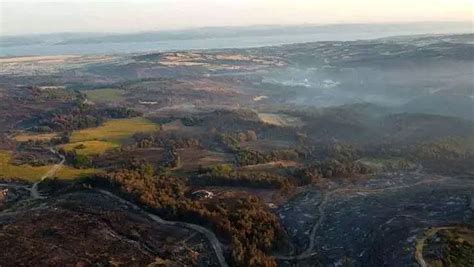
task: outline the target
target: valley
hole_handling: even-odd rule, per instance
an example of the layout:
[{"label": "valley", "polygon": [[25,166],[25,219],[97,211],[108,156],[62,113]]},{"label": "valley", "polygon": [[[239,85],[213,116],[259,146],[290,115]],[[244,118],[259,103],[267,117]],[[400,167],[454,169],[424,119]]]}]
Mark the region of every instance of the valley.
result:
[{"label": "valley", "polygon": [[468,266],[474,262],[473,224],[474,218],[474,86],[474,34],[405,36],[353,41],[326,41],[240,49],[189,50],[127,54],[2,57],[0,63],[0,244],[4,251],[0,256],[0,266],[24,266],[36,261],[51,266]]}]

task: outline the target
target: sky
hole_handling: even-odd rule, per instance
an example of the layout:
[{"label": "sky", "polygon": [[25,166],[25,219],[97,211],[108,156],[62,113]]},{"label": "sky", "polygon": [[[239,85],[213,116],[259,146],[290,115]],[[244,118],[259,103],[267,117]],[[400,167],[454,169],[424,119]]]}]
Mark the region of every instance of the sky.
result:
[{"label": "sky", "polygon": [[59,0],[54,1],[34,0],[0,0],[0,35],[12,35],[66,32],[127,32],[167,30],[215,26],[279,25],[302,24],[374,23],[433,21],[474,21],[474,0],[284,0],[128,0]]}]

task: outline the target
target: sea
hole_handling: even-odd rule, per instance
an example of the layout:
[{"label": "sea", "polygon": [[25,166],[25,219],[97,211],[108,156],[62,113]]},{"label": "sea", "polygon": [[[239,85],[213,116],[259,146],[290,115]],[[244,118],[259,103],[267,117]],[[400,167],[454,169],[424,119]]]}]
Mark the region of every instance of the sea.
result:
[{"label": "sea", "polygon": [[[325,41],[349,41],[373,39],[394,36],[401,36],[419,34],[445,34],[449,32],[440,32],[432,31],[426,32],[403,30],[396,31],[392,30],[347,31],[343,30],[340,31],[313,33],[291,34],[281,34],[266,36],[251,36],[231,37],[173,40],[146,42],[95,43],[83,44],[43,44],[8,46],[0,46],[0,57],[25,56],[66,55],[95,55],[108,54],[141,53],[192,50],[235,48],[244,48],[270,46],[298,43]],[[448,33],[465,33],[457,31]]]}]

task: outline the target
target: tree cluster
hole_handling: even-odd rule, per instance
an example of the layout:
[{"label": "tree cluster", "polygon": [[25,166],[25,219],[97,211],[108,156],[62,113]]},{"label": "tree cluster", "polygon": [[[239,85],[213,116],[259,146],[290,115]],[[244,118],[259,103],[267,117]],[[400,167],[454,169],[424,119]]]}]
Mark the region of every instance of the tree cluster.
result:
[{"label": "tree cluster", "polygon": [[294,160],[298,159],[298,153],[294,150],[289,149],[285,150],[280,150],[272,151],[268,153],[264,153],[257,151],[246,149],[242,149],[236,154],[237,159],[237,163],[242,166],[261,164],[281,160]]},{"label": "tree cluster", "polygon": [[261,164],[279,160],[293,160],[298,159],[299,155],[297,151],[292,149],[280,150],[272,151],[268,153],[264,153],[254,150],[243,148],[240,145],[241,142],[250,141],[254,141],[258,139],[254,131],[249,131],[244,132],[240,132],[233,134],[224,134],[220,133],[216,135],[216,137],[219,143],[224,146],[225,149],[230,152],[236,154],[236,160],[239,165],[243,166]]},{"label": "tree cluster", "polygon": [[348,177],[352,177],[358,175],[362,175],[369,174],[373,172],[369,167],[357,161],[342,161],[334,159],[330,159],[322,162],[315,162],[300,171],[299,175],[303,178],[304,183],[311,183],[315,181],[320,178]]},{"label": "tree cluster", "polygon": [[76,150],[69,151],[67,152],[62,149],[58,152],[64,155],[68,164],[76,168],[82,169],[83,168],[88,168],[92,167],[93,163],[93,159],[90,157],[86,155],[77,153]]},{"label": "tree cluster", "polygon": [[138,116],[141,114],[140,113],[126,108],[118,107],[102,109],[98,109],[92,106],[80,103],[77,103],[73,106],[59,109],[42,114],[32,119],[29,123],[34,125],[31,129],[32,131],[41,132],[64,131],[69,131],[100,126],[106,119],[115,118],[126,118]]},{"label": "tree cluster", "polygon": [[201,145],[199,140],[195,138],[182,137],[172,133],[168,134],[161,133],[160,131],[156,133],[143,133],[135,134],[134,137],[135,143],[137,147],[142,148],[160,147],[176,149],[181,148],[187,148],[200,147]]},{"label": "tree cluster", "polygon": [[294,186],[290,180],[286,177],[279,175],[263,171],[237,171],[232,168],[232,166],[225,164],[218,165],[201,169],[200,174],[196,177],[195,182],[200,185],[217,186],[241,186],[255,188],[269,188],[286,190]]},{"label": "tree cluster", "polygon": [[472,162],[474,162],[474,151],[471,140],[469,138],[465,139],[460,139],[450,138],[448,139],[442,139],[434,142],[421,144],[408,149],[407,153],[412,160],[420,163],[424,166],[437,171],[456,173],[465,173],[474,171],[474,168]]}]

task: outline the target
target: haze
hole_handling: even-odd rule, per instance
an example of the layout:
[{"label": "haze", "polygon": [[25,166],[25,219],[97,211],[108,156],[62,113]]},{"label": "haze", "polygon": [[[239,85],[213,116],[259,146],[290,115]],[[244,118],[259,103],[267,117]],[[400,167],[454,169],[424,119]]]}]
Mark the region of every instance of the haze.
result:
[{"label": "haze", "polygon": [[357,1],[345,0],[324,1],[306,0],[264,0],[256,1],[244,0],[240,1],[220,0],[166,0],[150,1],[146,0],[132,1],[78,1],[74,0],[52,1],[10,1],[0,0],[1,17],[0,34],[5,35],[36,34],[41,33],[64,32],[126,32],[168,30],[195,27],[220,26],[240,26],[262,24],[278,24],[283,25],[294,24],[373,23],[431,21],[473,21],[473,0],[420,0],[416,1],[404,0],[361,0]]}]

